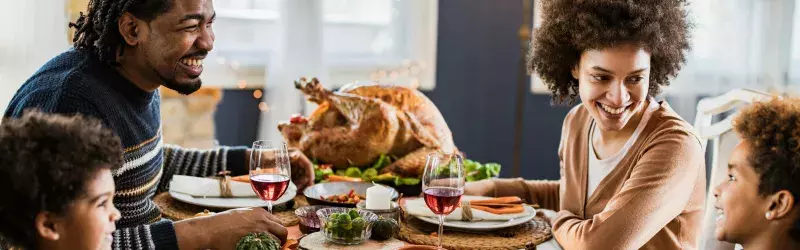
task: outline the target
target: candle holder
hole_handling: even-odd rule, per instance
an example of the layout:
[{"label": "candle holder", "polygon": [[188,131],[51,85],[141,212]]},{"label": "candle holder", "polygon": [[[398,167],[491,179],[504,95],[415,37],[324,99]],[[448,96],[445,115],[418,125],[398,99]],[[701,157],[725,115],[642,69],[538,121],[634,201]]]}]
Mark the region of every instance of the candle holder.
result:
[{"label": "candle holder", "polygon": [[360,201],[357,205],[358,209],[374,213],[375,214],[382,218],[390,218],[396,221],[400,222],[400,207],[398,203],[393,201],[390,204],[390,209],[366,209],[366,201]]}]

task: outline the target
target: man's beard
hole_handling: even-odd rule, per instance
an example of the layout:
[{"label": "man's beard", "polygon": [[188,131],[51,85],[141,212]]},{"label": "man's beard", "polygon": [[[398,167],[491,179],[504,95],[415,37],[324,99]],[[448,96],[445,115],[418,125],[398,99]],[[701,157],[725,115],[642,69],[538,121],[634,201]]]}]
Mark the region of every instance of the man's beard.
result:
[{"label": "man's beard", "polygon": [[184,95],[188,95],[193,93],[200,89],[202,85],[202,80],[198,77],[189,83],[179,83],[173,78],[167,78],[160,75],[158,76],[163,80],[164,84],[163,86]]}]

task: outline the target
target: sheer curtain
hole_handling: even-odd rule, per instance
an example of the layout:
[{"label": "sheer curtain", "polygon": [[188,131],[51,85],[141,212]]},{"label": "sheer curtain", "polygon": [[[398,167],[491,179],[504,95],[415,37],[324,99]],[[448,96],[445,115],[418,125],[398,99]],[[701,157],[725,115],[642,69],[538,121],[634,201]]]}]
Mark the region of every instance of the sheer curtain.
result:
[{"label": "sheer curtain", "polygon": [[0,0],[0,23],[4,23],[0,43],[0,112],[5,111],[8,103],[13,95],[22,83],[28,78],[44,63],[52,57],[69,47],[67,35],[67,14],[65,10],[66,0],[30,1],[8,0]]},{"label": "sheer curtain", "polygon": [[688,55],[686,64],[672,84],[664,93],[678,113],[690,122],[695,115],[698,98],[719,95],[735,88],[746,88],[775,93],[783,93],[791,89],[789,78],[791,53],[794,49],[792,45],[794,26],[795,0],[692,0],[690,4],[690,16],[695,24],[692,34],[692,48]]},{"label": "sheer curtain", "polygon": [[208,73],[204,73],[204,82],[214,85],[241,87],[252,86],[263,87],[263,102],[258,106],[262,111],[259,139],[281,139],[276,123],[287,119],[294,113],[309,113],[315,107],[305,102],[292,83],[300,77],[318,77],[327,88],[337,88],[354,81],[368,81],[373,80],[428,89],[434,88],[437,8],[439,1],[427,0],[215,0],[218,21],[214,28],[217,38],[214,49],[205,65]]},{"label": "sheer curtain", "polygon": [[686,65],[667,93],[674,94],[702,94],[715,95],[736,88],[750,88],[768,91],[784,91],[787,85],[793,26],[794,0],[695,0],[690,2],[691,16],[696,25],[693,31],[692,46]]}]

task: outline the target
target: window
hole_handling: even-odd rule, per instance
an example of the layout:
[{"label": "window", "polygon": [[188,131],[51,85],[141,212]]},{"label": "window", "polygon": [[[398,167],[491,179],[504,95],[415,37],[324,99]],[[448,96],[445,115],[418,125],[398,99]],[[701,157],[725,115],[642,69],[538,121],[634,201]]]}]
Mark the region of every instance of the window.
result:
[{"label": "window", "polygon": [[[281,63],[281,57],[296,54],[308,55],[308,52],[287,51],[286,42],[296,42],[288,37],[316,37],[321,38],[321,48],[316,48],[314,41],[297,41],[302,43],[309,42],[308,50],[321,50],[321,54],[307,60],[323,60],[322,66],[327,74],[326,82],[337,87],[352,81],[380,80],[412,85],[417,84],[424,88],[433,88],[433,67],[427,67],[435,62],[436,1],[418,0],[217,0],[214,5],[219,19],[214,28],[216,35],[215,49],[210,56],[209,74],[205,74],[204,79],[214,85],[234,86],[242,80],[252,84],[266,81],[265,75],[268,67],[287,67]],[[321,13],[321,18],[314,18],[314,13]]]},{"label": "window", "polygon": [[315,105],[307,103],[291,83],[300,77],[319,77],[324,85],[331,90],[354,81],[368,81],[373,80],[431,90],[435,84],[436,35],[438,1],[432,0],[216,0],[215,4],[218,15],[218,21],[214,28],[216,35],[215,49],[209,55],[203,84],[231,87],[264,88],[259,138],[264,139],[282,138],[276,128],[279,121],[288,119],[294,113],[310,113]]}]

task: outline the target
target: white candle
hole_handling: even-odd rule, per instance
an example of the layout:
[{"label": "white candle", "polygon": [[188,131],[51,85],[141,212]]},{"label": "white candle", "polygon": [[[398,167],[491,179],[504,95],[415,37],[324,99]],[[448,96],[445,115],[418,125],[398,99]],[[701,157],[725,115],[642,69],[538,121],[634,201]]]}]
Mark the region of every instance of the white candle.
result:
[{"label": "white candle", "polygon": [[388,189],[380,185],[375,185],[367,189],[366,196],[366,209],[371,210],[380,210],[389,209],[391,201],[390,192]]}]

